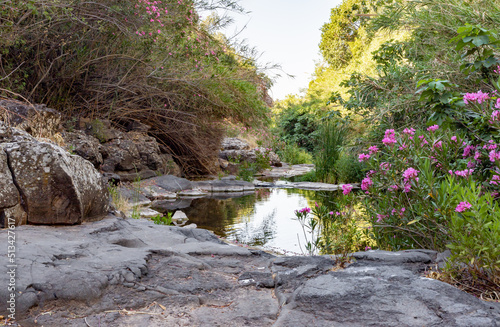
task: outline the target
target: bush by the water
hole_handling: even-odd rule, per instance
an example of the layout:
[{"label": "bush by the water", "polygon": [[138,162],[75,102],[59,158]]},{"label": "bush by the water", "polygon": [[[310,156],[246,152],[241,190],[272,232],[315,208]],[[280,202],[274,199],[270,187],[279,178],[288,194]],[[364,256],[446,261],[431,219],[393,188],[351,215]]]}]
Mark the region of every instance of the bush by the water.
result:
[{"label": "bush by the water", "polygon": [[118,125],[126,125],[133,121],[139,121],[152,127],[150,133],[175,154],[186,173],[212,172],[223,131],[217,123],[225,117],[244,121],[250,125],[265,121],[268,108],[264,100],[271,81],[257,69],[253,59],[237,52],[222,35],[211,32],[215,28],[210,17],[201,22],[197,10],[221,7],[232,10],[241,10],[237,4],[223,0],[211,2],[186,0],[180,1],[169,0],[160,2],[146,0],[85,2],[77,0],[21,1],[3,1],[0,8],[0,96],[17,98],[35,103],[42,103],[61,111],[68,117],[84,116],[109,119]]}]

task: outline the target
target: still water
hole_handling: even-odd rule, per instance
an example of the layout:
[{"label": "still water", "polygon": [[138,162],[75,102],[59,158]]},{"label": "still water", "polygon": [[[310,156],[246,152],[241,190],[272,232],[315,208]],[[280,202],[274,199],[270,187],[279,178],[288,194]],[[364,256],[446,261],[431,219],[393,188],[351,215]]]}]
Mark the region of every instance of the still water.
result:
[{"label": "still water", "polygon": [[189,223],[195,223],[200,228],[208,229],[230,241],[287,254],[302,254],[305,250],[304,246],[306,242],[303,230],[299,222],[295,217],[294,211],[301,208],[314,206],[316,202],[323,205],[327,205],[334,210],[334,198],[337,192],[321,192],[292,189],[285,189],[273,188],[271,189],[259,189],[253,194],[236,198],[224,199],[208,198],[194,199],[189,208],[183,209],[189,219]]}]

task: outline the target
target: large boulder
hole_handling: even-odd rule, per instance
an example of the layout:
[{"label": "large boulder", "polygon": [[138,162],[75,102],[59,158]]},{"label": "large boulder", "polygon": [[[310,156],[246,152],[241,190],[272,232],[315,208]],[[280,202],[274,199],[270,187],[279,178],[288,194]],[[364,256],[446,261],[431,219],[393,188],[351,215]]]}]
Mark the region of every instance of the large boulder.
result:
[{"label": "large boulder", "polygon": [[107,187],[100,174],[90,162],[78,156],[70,154],[57,145],[39,141],[32,137],[6,125],[0,120],[0,217],[15,219],[17,224],[29,223],[38,224],[76,224],[85,221],[98,219],[106,214],[108,210],[108,196]]}]

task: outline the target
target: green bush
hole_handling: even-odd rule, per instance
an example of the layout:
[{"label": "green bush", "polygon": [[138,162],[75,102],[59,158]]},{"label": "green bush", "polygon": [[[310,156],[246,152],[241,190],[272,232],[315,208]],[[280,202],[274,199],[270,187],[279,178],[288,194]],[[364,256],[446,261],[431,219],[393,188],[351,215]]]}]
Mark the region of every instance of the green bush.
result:
[{"label": "green bush", "polygon": [[354,155],[350,153],[342,152],[339,158],[334,165],[334,170],[337,176],[337,183],[360,183],[364,176],[363,171],[363,164],[359,162],[358,158]]},{"label": "green bush", "polygon": [[298,146],[294,143],[288,143],[284,144],[281,148],[276,151],[281,161],[285,162],[292,165],[301,164],[311,164],[313,161],[312,155],[304,149]]},{"label": "green bush", "polygon": [[464,210],[460,212],[452,211],[449,227],[450,243],[446,245],[453,252],[447,264],[447,272],[459,281],[464,268],[476,279],[492,281],[496,285],[500,285],[500,206],[490,193],[483,193],[480,183],[471,181],[466,185],[457,184],[452,181],[449,186],[449,194],[453,194],[455,203],[461,202]]},{"label": "green bush", "polygon": [[[126,126],[133,121],[138,121],[151,126],[149,133],[175,154],[186,174],[207,173],[215,171],[214,164],[224,132],[217,123],[227,117],[253,125],[267,123],[269,110],[264,100],[271,81],[259,71],[255,61],[248,53],[241,53],[226,40],[212,32],[216,26],[210,25],[210,18],[201,23],[198,11],[204,4],[210,6],[209,2],[188,0],[181,1],[169,0],[149,5],[143,1],[122,1],[106,0],[95,2],[71,0],[24,1],[14,0],[3,2],[0,11],[0,76],[0,97],[15,97],[34,103],[42,103],[63,113],[69,117],[81,116],[111,120],[116,125]],[[232,9],[238,9],[236,2],[216,1],[217,5]]]},{"label": "green bush", "polygon": [[315,156],[314,160],[317,179],[323,182],[334,183],[338,180],[337,173],[335,169],[335,165],[341,154],[342,148],[345,144],[348,130],[348,126],[346,122],[339,120],[328,119],[322,121],[319,131],[318,144],[315,151]]}]

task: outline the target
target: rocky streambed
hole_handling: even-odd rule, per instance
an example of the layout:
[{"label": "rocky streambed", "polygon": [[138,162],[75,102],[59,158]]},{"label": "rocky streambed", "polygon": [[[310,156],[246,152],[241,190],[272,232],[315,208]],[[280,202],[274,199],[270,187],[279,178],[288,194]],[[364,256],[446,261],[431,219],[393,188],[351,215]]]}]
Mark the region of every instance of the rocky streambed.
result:
[{"label": "rocky streambed", "polygon": [[[439,254],[432,251],[418,250],[397,252],[371,251],[353,254],[356,260],[345,269],[337,269],[332,256],[303,257],[277,257],[261,251],[225,244],[207,230],[156,225],[144,219],[124,219],[111,215],[100,221],[62,227],[25,225],[17,227],[16,308],[17,323],[22,326],[498,326],[500,319],[500,304],[484,302],[449,285],[423,276],[423,271],[441,260]],[[3,286],[8,284],[6,247],[2,247],[0,271]],[[0,313],[6,314],[8,293],[7,286],[0,289]],[[7,233],[0,233],[0,244],[7,244]]]}]

